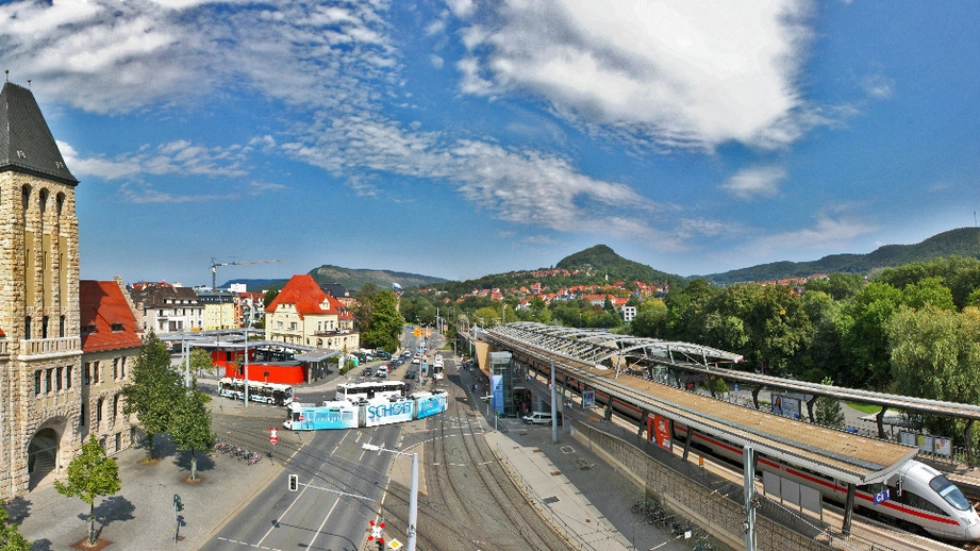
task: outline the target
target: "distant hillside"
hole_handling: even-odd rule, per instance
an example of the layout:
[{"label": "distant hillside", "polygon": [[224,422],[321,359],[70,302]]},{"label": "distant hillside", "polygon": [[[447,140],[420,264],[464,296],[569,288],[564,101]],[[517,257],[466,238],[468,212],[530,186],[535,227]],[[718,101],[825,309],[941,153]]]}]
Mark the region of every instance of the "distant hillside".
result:
[{"label": "distant hillside", "polygon": [[844,254],[830,255],[814,261],[796,263],[787,261],[765,264],[721,273],[702,276],[710,282],[720,284],[728,284],[746,281],[764,281],[790,277],[804,277],[817,273],[855,273],[866,274],[877,268],[894,267],[910,263],[930,260],[941,257],[956,256],[980,258],[980,228],[960,228],[935,235],[917,244],[907,245],[889,245],[883,246],[868,254]]},{"label": "distant hillside", "polygon": [[470,295],[474,289],[508,289],[540,283],[547,289],[554,291],[562,287],[578,285],[598,285],[611,284],[618,281],[631,282],[635,280],[653,284],[666,282],[674,285],[686,281],[682,276],[665,273],[621,257],[606,245],[599,245],[564,258],[554,267],[485,275],[477,279],[445,282],[434,287],[448,293],[449,297],[453,299]]},{"label": "distant hillside", "polygon": [[662,282],[677,283],[685,280],[682,276],[670,274],[654,269],[646,265],[626,259],[616,253],[608,246],[601,244],[563,258],[555,267],[571,271],[576,269],[603,278],[607,276],[610,282],[620,280],[628,282],[635,280],[650,283],[658,283]]},{"label": "distant hillside", "polygon": [[[337,283],[343,286],[352,293],[356,292],[368,283],[373,283],[384,289],[392,289],[392,283],[397,283],[404,288],[426,286],[447,281],[441,278],[409,273],[383,270],[357,269],[344,268],[330,265],[324,265],[309,272],[320,285]],[[281,290],[289,279],[232,279],[220,287],[226,289],[230,283],[245,283],[249,291],[255,292],[274,289]]]},{"label": "distant hillside", "polygon": [[393,282],[398,284],[403,288],[426,286],[447,281],[446,279],[417,274],[384,270],[360,269],[345,268],[329,265],[324,265],[309,272],[319,284],[339,283],[352,292],[356,292],[368,283],[372,283],[384,289],[391,289]]}]

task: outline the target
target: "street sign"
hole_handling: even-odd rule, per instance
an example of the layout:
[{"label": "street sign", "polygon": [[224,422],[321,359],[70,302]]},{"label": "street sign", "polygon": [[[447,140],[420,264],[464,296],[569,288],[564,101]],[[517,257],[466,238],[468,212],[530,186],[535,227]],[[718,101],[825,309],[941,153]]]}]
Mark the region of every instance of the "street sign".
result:
[{"label": "street sign", "polygon": [[276,445],[278,441],[278,429],[275,427],[270,427],[270,442],[272,445]]},{"label": "street sign", "polygon": [[403,545],[400,541],[396,539],[391,539],[388,544],[391,550],[397,550],[404,546]]}]

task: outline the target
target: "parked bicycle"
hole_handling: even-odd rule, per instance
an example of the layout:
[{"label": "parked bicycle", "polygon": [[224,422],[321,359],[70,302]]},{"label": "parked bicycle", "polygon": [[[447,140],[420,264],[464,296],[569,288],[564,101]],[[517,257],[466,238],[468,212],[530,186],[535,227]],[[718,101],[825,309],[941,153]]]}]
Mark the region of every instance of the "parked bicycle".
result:
[{"label": "parked bicycle", "polygon": [[632,513],[637,514],[644,514],[658,506],[654,500],[648,498],[644,498],[633,505],[631,508]]}]

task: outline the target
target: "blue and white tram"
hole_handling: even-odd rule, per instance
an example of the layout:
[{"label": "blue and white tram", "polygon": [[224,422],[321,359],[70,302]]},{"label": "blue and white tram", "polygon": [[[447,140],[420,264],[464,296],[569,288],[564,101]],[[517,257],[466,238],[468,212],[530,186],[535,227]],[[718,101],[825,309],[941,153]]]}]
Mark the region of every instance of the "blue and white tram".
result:
[{"label": "blue and white tram", "polygon": [[378,398],[399,398],[405,396],[407,387],[405,383],[401,381],[366,381],[368,382],[350,383],[342,383],[337,386],[335,397],[335,401],[346,401],[357,402],[365,400],[372,400]]},{"label": "blue and white tram", "polygon": [[408,397],[380,398],[358,402],[342,401],[328,401],[319,406],[312,403],[294,403],[289,406],[287,419],[283,423],[284,427],[291,430],[323,430],[361,428],[386,425],[426,418],[446,411],[448,403],[448,394],[444,391],[438,390],[433,392],[420,392]]}]

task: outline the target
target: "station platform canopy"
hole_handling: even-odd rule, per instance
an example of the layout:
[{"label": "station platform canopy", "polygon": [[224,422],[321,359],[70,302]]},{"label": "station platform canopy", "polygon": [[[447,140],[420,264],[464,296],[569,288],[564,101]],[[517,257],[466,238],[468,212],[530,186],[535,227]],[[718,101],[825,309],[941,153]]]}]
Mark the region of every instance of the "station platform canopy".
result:
[{"label": "station platform canopy", "polygon": [[645,362],[696,365],[705,370],[712,364],[742,361],[739,355],[699,345],[556,327],[520,321],[481,332],[481,337],[498,348],[511,351],[518,360],[546,365],[552,361],[563,374],[640,411],[663,416],[739,448],[749,446],[766,456],[846,483],[861,485],[884,482],[916,454],[917,449],[886,441],[840,431],[725,402],[639,377],[623,376],[619,364],[625,362],[642,366]]}]

